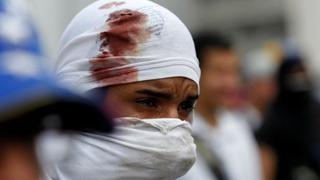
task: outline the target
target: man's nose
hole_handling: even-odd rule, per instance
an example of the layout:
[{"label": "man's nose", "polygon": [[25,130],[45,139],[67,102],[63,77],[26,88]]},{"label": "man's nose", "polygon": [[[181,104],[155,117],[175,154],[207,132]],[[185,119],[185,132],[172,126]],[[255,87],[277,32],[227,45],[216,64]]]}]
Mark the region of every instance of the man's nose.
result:
[{"label": "man's nose", "polygon": [[178,114],[178,109],[175,107],[167,107],[166,109],[168,110],[164,111],[167,113],[164,115],[164,117],[169,118],[175,118],[180,119],[179,112]]}]

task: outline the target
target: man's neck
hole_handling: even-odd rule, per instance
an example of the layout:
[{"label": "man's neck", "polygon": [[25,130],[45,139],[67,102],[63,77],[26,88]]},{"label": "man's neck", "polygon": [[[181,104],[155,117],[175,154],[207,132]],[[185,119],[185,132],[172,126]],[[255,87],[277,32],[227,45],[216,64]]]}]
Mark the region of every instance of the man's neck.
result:
[{"label": "man's neck", "polygon": [[204,104],[200,102],[199,101],[196,107],[197,114],[198,112],[204,119],[207,123],[213,127],[216,127],[217,125],[217,121],[215,115],[215,108],[210,107],[210,108]]}]

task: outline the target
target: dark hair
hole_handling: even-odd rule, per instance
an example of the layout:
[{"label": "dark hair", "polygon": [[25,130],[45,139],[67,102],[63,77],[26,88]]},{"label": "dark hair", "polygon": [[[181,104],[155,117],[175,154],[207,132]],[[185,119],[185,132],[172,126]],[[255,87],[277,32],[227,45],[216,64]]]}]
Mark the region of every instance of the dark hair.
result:
[{"label": "dark hair", "polygon": [[194,34],[194,39],[197,56],[199,60],[200,67],[202,66],[203,62],[203,60],[202,59],[206,48],[210,48],[226,50],[230,50],[232,49],[232,45],[230,40],[224,35],[220,33],[214,32],[202,32],[195,35]]}]

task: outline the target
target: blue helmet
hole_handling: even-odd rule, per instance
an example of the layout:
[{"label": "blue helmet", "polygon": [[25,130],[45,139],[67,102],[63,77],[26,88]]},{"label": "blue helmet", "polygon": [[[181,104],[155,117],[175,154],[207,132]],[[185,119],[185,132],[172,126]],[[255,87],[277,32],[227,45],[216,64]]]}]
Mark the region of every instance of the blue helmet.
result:
[{"label": "blue helmet", "polygon": [[112,124],[100,110],[94,105],[83,98],[59,86],[51,76],[47,74],[43,64],[45,64],[41,49],[38,36],[30,17],[22,7],[16,3],[20,1],[8,0],[9,1],[0,0],[0,135],[13,135],[36,134],[46,128],[50,128],[85,131],[98,131],[107,132],[111,130]]}]

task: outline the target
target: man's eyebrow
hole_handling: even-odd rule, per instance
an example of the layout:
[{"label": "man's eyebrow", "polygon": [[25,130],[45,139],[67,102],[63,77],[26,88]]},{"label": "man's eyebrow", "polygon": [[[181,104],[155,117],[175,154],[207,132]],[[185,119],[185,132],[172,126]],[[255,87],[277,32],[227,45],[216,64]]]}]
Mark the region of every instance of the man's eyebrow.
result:
[{"label": "man's eyebrow", "polygon": [[193,100],[194,101],[198,99],[199,97],[199,95],[192,95],[194,96],[189,96],[188,95],[187,100]]},{"label": "man's eyebrow", "polygon": [[143,89],[141,90],[137,90],[136,93],[146,95],[157,97],[165,99],[171,99],[172,97],[172,95],[168,93],[155,91],[153,90],[147,89]]}]

